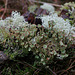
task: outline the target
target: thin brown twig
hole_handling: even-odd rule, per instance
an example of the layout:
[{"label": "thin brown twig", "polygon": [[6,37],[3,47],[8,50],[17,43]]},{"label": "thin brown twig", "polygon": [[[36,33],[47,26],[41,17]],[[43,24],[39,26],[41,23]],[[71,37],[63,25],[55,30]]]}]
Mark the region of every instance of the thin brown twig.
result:
[{"label": "thin brown twig", "polygon": [[75,62],[75,60],[74,60],[70,66],[72,66]]},{"label": "thin brown twig", "polygon": [[66,71],[65,69],[60,75],[62,75],[66,72],[74,67],[75,67],[75,66],[73,66],[69,67]]},{"label": "thin brown twig", "polygon": [[[50,3],[46,3],[56,7],[61,7],[61,5]],[[39,3],[43,4],[47,2],[36,1],[34,0],[35,3]]]},{"label": "thin brown twig", "polygon": [[[7,13],[14,11],[16,11],[16,9],[11,9],[7,9]],[[22,12],[24,12],[22,10],[18,10],[17,8],[17,11]]]},{"label": "thin brown twig", "polygon": [[39,69],[35,67],[24,61],[23,60],[23,64],[22,62],[17,62],[25,65],[26,64],[31,67],[35,69],[38,69],[39,71]]},{"label": "thin brown twig", "polygon": [[[70,67],[65,70],[60,70],[60,71],[56,72],[58,74],[58,73],[61,73],[60,75],[71,69],[74,67],[75,67],[75,65],[74,66],[72,66],[75,63],[75,60],[72,62],[72,64],[70,65]],[[62,72],[62,73],[61,72]]]},{"label": "thin brown twig", "polygon": [[75,59],[68,69],[64,70],[61,74],[65,73],[66,72],[72,68],[75,67],[75,65],[73,66],[71,66],[75,63]]},{"label": "thin brown twig", "polygon": [[3,18],[6,12],[7,8],[8,0],[6,0],[5,7],[5,9],[1,17],[2,18]]},{"label": "thin brown twig", "polygon": [[54,71],[53,72],[51,68],[48,69],[54,74],[52,75],[57,75]]},{"label": "thin brown twig", "polygon": [[40,70],[41,72],[41,69],[37,69],[34,73],[33,75],[37,74],[35,73],[37,72],[38,74]]}]

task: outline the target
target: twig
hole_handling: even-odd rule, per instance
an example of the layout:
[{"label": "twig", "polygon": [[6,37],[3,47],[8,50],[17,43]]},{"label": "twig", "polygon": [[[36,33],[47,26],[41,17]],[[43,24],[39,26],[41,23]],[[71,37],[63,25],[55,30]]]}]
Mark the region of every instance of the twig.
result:
[{"label": "twig", "polygon": [[75,67],[75,65],[73,66],[71,66],[75,63],[75,59],[68,69],[64,70],[65,71],[60,74],[60,75],[66,72],[74,67]]},{"label": "twig", "polygon": [[53,72],[51,68],[47,68],[54,74],[52,75],[58,75],[54,72]]},{"label": "twig", "polygon": [[[49,3],[46,3],[56,7],[61,7],[61,5]],[[38,3],[39,3],[43,4],[47,2],[35,1],[33,2]]]},{"label": "twig", "polygon": [[[16,11],[16,9],[11,9],[7,9],[7,13],[14,11]],[[18,10],[17,8],[17,11],[22,12],[24,12],[22,10]]]},{"label": "twig", "polygon": [[23,75],[28,75],[30,73],[28,72]]},{"label": "twig", "polygon": [[60,75],[73,68],[74,67],[75,67],[75,65],[73,66],[72,66],[75,62],[75,60],[74,60],[68,69],[64,70],[61,70],[55,73],[58,73],[56,74],[61,73]]},{"label": "twig", "polygon": [[39,71],[39,69],[35,67],[24,61],[23,60],[23,64],[22,62],[17,62],[25,65],[26,64],[31,67],[35,69],[38,69]]},{"label": "twig", "polygon": [[74,60],[70,66],[72,66],[75,62],[75,60]]},{"label": "twig", "polygon": [[35,73],[41,71],[41,69],[37,69],[34,73],[33,75],[37,74]]},{"label": "twig", "polygon": [[66,72],[74,67],[75,67],[75,66],[73,66],[69,67],[66,71],[65,69],[60,75],[62,75]]},{"label": "twig", "polygon": [[6,0],[5,7],[5,9],[1,17],[2,18],[3,18],[6,12],[7,8],[7,6],[8,0]]}]

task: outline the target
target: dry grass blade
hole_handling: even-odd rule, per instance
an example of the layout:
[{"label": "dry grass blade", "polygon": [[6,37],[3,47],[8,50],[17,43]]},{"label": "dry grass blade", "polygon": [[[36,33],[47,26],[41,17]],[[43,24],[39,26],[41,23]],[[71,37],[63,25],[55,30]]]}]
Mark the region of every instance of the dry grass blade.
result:
[{"label": "dry grass blade", "polygon": [[3,18],[6,12],[7,8],[8,0],[6,0],[5,7],[5,9],[1,17],[2,18]]},{"label": "dry grass blade", "polygon": [[75,67],[75,65],[73,66],[71,66],[75,63],[75,59],[68,69],[64,70],[60,75],[62,75],[66,72],[74,67]]},{"label": "dry grass blade", "polygon": [[[50,3],[46,3],[56,7],[61,7],[61,5]],[[43,4],[47,2],[35,1],[33,2],[38,3],[39,3]]]}]

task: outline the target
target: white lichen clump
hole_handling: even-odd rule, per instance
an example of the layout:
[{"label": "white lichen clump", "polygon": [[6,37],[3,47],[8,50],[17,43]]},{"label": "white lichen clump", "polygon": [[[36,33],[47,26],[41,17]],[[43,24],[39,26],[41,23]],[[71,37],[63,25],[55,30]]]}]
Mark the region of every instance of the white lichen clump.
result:
[{"label": "white lichen clump", "polygon": [[69,14],[72,14],[74,12],[75,8],[75,2],[68,2],[70,3],[66,3],[63,5],[62,6],[60,9],[63,10],[64,9],[68,10]]},{"label": "white lichen clump", "polygon": [[55,9],[52,5],[45,3],[39,7],[43,9],[44,9],[52,13],[56,10]]},{"label": "white lichen clump", "polygon": [[75,11],[75,8],[74,7],[70,7],[72,8],[67,11],[71,14]]},{"label": "white lichen clump", "polygon": [[27,25],[26,23],[27,23],[24,18],[25,17],[21,16],[19,12],[15,11],[16,12],[13,11],[11,15],[11,17],[7,17],[6,19],[2,20],[0,20],[0,28],[2,26],[7,28],[11,28],[12,27],[17,28]]},{"label": "white lichen clump", "polygon": [[75,2],[71,2],[67,3],[66,2],[63,6],[62,4],[62,8],[60,8],[61,10],[65,9],[69,10],[67,9],[75,8]]},{"label": "white lichen clump", "polygon": [[65,36],[70,36],[71,34],[74,35],[75,33],[75,27],[71,26],[68,19],[67,21],[66,19],[66,21],[61,17],[57,17],[59,16],[55,13],[56,14],[52,14],[49,16],[50,15],[42,17],[41,16],[43,28],[44,26],[46,29],[50,29],[49,26],[49,22],[54,21],[55,25],[54,23],[53,29],[57,32],[64,32]]}]

